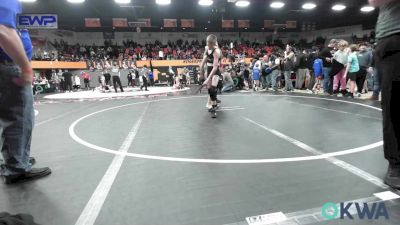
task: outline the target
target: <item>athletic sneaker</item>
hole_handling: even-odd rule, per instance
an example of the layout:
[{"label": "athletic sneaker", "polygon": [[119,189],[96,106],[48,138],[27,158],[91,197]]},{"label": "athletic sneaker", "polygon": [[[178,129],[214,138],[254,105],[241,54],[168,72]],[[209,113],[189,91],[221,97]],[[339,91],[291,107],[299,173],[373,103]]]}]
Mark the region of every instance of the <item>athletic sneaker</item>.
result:
[{"label": "athletic sneaker", "polygon": [[208,111],[211,113],[211,117],[214,118],[218,117],[217,116],[216,110],[216,106],[214,106]]}]

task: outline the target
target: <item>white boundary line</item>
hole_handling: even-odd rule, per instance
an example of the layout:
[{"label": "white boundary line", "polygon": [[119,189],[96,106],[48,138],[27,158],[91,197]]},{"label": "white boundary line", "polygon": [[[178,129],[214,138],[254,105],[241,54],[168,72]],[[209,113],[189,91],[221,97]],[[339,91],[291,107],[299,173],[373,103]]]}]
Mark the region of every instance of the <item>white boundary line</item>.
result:
[{"label": "white boundary line", "polygon": [[[206,96],[191,96],[187,97],[170,98],[140,102],[122,105],[101,110],[92,113],[80,118],[73,122],[69,128],[69,133],[72,139],[78,143],[91,149],[101,151],[107,153],[145,159],[180,162],[201,163],[228,164],[246,164],[269,163],[292,162],[325,159],[332,157],[339,156],[361,152],[383,146],[383,141],[382,141],[359,147],[335,152],[312,156],[270,159],[244,159],[240,160],[232,159],[210,159],[188,158],[171,157],[151,155],[131,153],[123,153],[117,150],[105,148],[89,143],[77,136],[75,132],[75,128],[82,120],[100,113],[125,107],[154,102],[159,102],[184,99],[199,98],[206,98]],[[262,95],[258,97],[282,97],[299,98],[323,100],[357,105],[376,110],[381,111],[381,109],[373,106],[367,105],[361,103],[345,101],[341,100],[324,98],[304,96],[280,95]],[[248,95],[224,95],[224,97],[248,97]]]},{"label": "white boundary line", "polygon": [[323,110],[335,112],[339,113],[352,115],[364,118],[372,119],[377,120],[381,120],[381,119],[373,117],[360,114],[357,114],[345,111],[337,110],[321,107],[305,104],[298,103],[292,102],[292,104],[300,105],[305,107],[321,109]]},{"label": "white boundary line", "polygon": [[[330,158],[325,158],[325,160],[363,179],[383,189],[389,188],[380,178],[376,177],[371,174],[356,167],[350,164],[338,159],[334,157],[328,157]],[[252,120],[248,118],[243,117],[243,119],[275,135],[282,139],[287,141],[312,154],[317,155],[323,155],[324,153],[319,151],[312,147],[302,142],[288,136],[276,130],[267,127]]]},{"label": "white boundary line", "polygon": [[[74,225],[93,225],[95,222],[106,199],[116,178],[119,171],[126,156],[127,155],[116,155],[111,163],[102,179],[84,209],[77,221]],[[133,142],[139,129],[144,117],[148,107],[148,104],[145,109],[136,123],[132,128],[118,151],[122,153],[127,153]]]}]

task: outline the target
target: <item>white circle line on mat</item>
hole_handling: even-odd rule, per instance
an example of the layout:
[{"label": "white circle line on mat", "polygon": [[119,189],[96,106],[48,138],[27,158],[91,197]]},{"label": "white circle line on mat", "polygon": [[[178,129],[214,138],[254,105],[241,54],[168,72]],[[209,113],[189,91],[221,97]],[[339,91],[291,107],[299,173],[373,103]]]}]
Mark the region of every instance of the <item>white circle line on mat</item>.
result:
[{"label": "white circle line on mat", "polygon": [[[89,117],[108,111],[130,106],[144,104],[154,102],[158,102],[196,98],[203,98],[206,96],[190,96],[188,97],[182,97],[162,99],[139,102],[122,105],[108,108],[91,113],[78,119],[71,124],[69,128],[69,134],[73,140],[82,145],[91,149],[116,155],[124,155],[130,157],[155,160],[179,162],[196,163],[230,164],[250,164],[273,163],[292,162],[316,160],[345,155],[352,154],[369,150],[382,146],[384,141],[380,141],[360,147],[333,152],[320,155],[299,157],[280,158],[258,159],[212,159],[190,158],[183,158],[152,155],[131,153],[123,153],[116,150],[106,148],[92,144],[80,138],[75,132],[75,128],[80,122]],[[341,100],[324,98],[304,96],[280,95],[264,95],[263,97],[284,97],[297,98],[314,99],[338,102],[346,103],[365,107],[380,111],[380,108],[360,103]],[[246,95],[224,95],[224,97],[246,97]]]}]

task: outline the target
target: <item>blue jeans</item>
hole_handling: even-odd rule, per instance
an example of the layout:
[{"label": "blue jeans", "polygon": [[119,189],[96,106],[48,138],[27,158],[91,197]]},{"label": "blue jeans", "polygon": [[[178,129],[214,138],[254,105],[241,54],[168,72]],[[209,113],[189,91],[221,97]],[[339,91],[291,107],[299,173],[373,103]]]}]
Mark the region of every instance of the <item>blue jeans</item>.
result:
[{"label": "blue jeans", "polygon": [[277,70],[273,70],[270,75],[271,77],[271,85],[274,91],[277,91],[278,89],[277,84],[277,80],[280,75],[281,75],[281,71]]},{"label": "blue jeans", "polygon": [[291,78],[291,71],[284,71],[285,83],[285,90],[290,91],[294,89],[293,84]]},{"label": "blue jeans", "polygon": [[373,85],[374,83],[373,88],[373,96],[379,97],[380,91],[381,91],[380,80],[380,76],[377,70],[378,69],[374,69],[373,74],[373,82],[374,80]]},{"label": "blue jeans", "polygon": [[31,139],[34,124],[33,94],[31,85],[23,87],[16,86],[11,79],[18,77],[21,73],[19,67],[11,65],[0,65],[0,142],[1,152],[5,163],[0,166],[0,175],[16,175],[30,171],[32,166],[29,162]]},{"label": "blue jeans", "polygon": [[221,91],[224,92],[229,92],[234,90],[234,84],[232,81],[231,83],[227,82],[228,83],[225,83]]},{"label": "blue jeans", "polygon": [[265,76],[261,76],[262,83],[262,87],[265,88],[269,88],[269,87],[271,83],[271,78],[270,74],[269,74]]},{"label": "blue jeans", "polygon": [[323,67],[323,74],[324,78],[323,83],[324,92],[326,92],[330,93],[332,91],[333,87],[333,82],[332,82],[330,77],[329,75],[331,71],[331,68],[327,67]]}]

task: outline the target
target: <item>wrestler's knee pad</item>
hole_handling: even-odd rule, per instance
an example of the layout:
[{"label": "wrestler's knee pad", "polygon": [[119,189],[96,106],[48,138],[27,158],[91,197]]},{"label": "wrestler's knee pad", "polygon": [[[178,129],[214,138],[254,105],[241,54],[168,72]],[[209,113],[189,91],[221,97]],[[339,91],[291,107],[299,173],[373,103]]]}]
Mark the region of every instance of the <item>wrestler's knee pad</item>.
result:
[{"label": "wrestler's knee pad", "polygon": [[208,92],[210,96],[211,101],[216,101],[217,99],[217,88],[213,86],[211,86],[208,90]]}]

